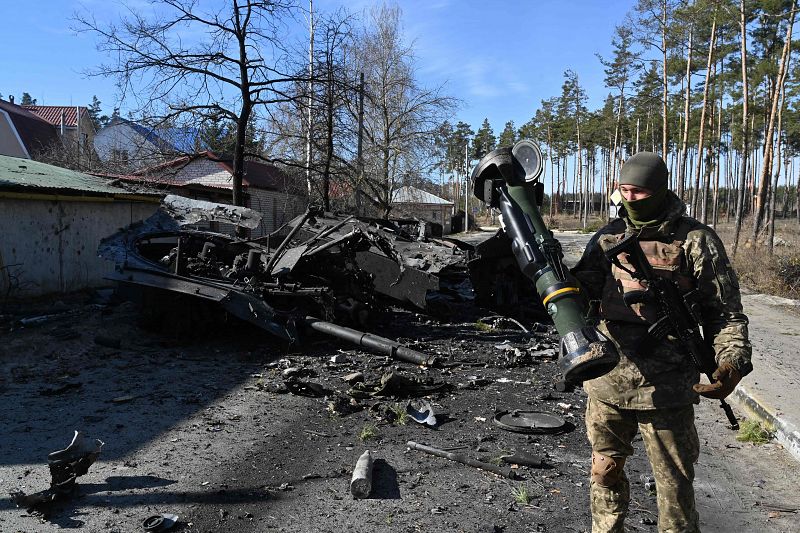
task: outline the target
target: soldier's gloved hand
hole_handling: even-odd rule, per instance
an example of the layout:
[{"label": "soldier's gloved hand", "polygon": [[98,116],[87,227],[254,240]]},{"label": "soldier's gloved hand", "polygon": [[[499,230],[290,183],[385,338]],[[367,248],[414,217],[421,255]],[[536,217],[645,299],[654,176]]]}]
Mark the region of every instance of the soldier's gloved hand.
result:
[{"label": "soldier's gloved hand", "polygon": [[694,391],[705,397],[715,399],[723,399],[732,393],[736,386],[741,381],[741,375],[739,371],[729,363],[722,363],[712,375],[715,382],[710,384],[695,384],[693,387]]}]

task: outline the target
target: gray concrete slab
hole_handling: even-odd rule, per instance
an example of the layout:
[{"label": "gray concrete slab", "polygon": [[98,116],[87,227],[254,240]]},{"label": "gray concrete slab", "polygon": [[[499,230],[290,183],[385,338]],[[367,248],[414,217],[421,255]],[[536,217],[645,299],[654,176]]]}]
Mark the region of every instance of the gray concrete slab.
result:
[{"label": "gray concrete slab", "polygon": [[796,459],[800,461],[800,395],[797,388],[800,383],[800,302],[758,294],[744,294],[743,299],[744,310],[750,320],[750,335],[753,346],[753,372],[745,377],[734,393],[734,399],[749,413],[758,417],[774,427],[778,441],[785,446]]}]

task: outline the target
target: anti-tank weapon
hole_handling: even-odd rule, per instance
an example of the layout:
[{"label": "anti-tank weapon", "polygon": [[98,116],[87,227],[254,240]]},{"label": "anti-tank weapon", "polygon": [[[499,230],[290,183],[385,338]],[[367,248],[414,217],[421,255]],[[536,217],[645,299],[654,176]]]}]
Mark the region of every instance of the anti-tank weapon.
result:
[{"label": "anti-tank weapon", "polygon": [[523,139],[513,147],[498,148],[482,158],[472,173],[473,191],[476,196],[490,206],[500,210],[502,226],[511,241],[511,247],[521,272],[533,282],[546,310],[553,320],[561,338],[559,365],[566,383],[578,383],[601,376],[611,370],[619,362],[619,356],[613,344],[586,320],[588,302],[575,279],[564,265],[561,245],[544,223],[539,210],[544,197],[544,186],[538,179],[543,169],[541,152],[536,144]]}]

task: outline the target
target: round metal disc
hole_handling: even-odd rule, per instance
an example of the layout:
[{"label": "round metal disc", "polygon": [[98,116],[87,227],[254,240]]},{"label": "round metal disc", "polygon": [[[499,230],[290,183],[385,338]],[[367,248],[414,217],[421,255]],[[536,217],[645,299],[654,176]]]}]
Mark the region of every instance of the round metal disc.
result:
[{"label": "round metal disc", "polygon": [[158,531],[164,524],[164,518],[160,515],[154,515],[147,518],[143,521],[143,528],[147,531]]},{"label": "round metal disc", "polygon": [[497,413],[493,419],[493,422],[502,429],[509,431],[523,433],[556,433],[563,430],[566,423],[564,419],[552,414],[536,411],[515,410],[511,411],[502,411]]},{"label": "round metal disc", "polygon": [[524,170],[525,174],[524,181],[531,182],[536,180],[542,172],[543,168],[543,160],[541,152],[538,145],[527,139],[523,139],[515,144],[512,149],[512,153]]}]

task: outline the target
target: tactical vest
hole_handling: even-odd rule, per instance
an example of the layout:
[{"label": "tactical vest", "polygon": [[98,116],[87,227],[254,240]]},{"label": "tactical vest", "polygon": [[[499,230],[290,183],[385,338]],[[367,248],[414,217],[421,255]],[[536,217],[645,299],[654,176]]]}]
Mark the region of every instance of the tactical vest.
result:
[{"label": "tactical vest", "polygon": [[[653,269],[654,274],[674,281],[684,294],[695,288],[696,283],[689,271],[683,247],[688,232],[692,227],[685,218],[680,221],[675,232],[664,240],[640,240],[642,251]],[[653,324],[658,318],[657,304],[647,302],[634,304],[629,307],[623,302],[623,293],[645,289],[647,288],[625,271],[612,264],[611,269],[605,280],[601,301],[601,314],[605,320],[628,322],[638,324]],[[625,237],[625,233],[609,236],[604,248],[613,246]],[[623,266],[633,271],[626,254],[620,254],[619,259]]]}]

